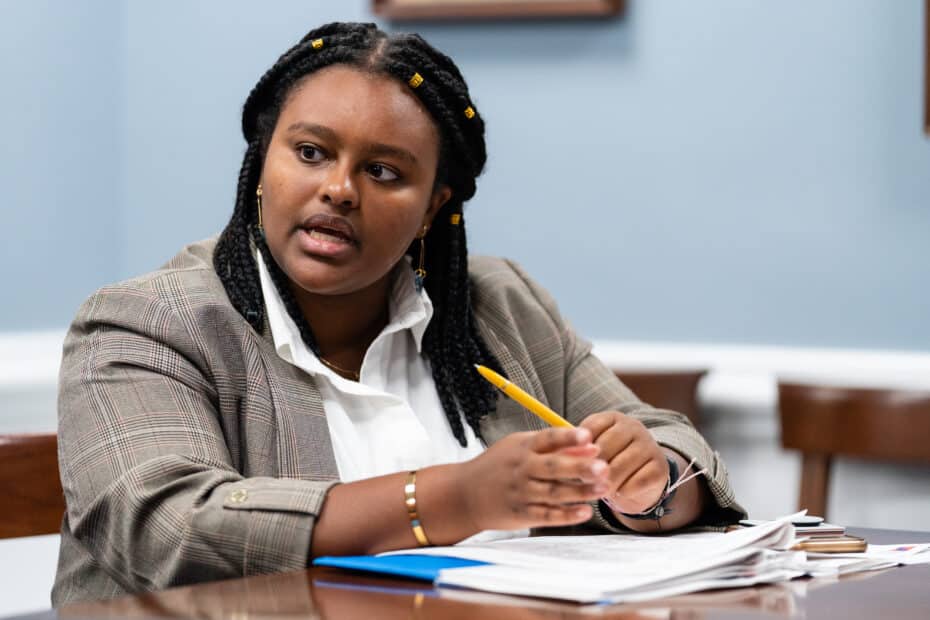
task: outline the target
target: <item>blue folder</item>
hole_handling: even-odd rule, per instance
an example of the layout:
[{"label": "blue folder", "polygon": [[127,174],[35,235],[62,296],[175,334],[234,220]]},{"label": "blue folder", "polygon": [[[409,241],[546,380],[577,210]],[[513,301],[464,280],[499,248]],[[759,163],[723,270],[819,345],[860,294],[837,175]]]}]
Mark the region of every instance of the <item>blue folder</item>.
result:
[{"label": "blue folder", "polygon": [[446,569],[485,565],[489,563],[474,560],[445,556],[407,555],[400,554],[383,556],[324,556],[317,558],[311,563],[315,566],[323,566],[391,575],[432,582],[436,580],[441,570]]}]

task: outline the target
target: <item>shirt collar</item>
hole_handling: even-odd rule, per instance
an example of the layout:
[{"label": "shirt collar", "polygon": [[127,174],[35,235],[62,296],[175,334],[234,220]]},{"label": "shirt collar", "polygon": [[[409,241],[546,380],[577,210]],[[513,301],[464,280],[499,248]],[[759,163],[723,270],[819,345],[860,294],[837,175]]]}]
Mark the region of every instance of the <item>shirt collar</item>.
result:
[{"label": "shirt collar", "polygon": [[[422,352],[422,341],[433,312],[433,306],[425,288],[417,292],[415,284],[415,277],[410,265],[410,257],[405,257],[394,269],[391,275],[391,289],[389,295],[389,321],[378,337],[405,330],[409,330],[414,340],[418,354]],[[303,352],[310,353],[310,357],[316,358],[307,348],[294,321],[287,311],[260,252],[256,251],[255,255],[270,329],[276,351],[281,358],[293,364],[297,363],[297,356]]]}]

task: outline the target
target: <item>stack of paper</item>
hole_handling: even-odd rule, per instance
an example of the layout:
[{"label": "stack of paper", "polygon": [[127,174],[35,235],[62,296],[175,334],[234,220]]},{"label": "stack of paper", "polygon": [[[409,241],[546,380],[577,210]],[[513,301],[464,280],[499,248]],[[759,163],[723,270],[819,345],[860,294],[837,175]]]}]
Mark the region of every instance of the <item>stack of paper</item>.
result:
[{"label": "stack of paper", "polygon": [[710,589],[729,588],[784,581],[804,575],[830,576],[903,564],[930,563],[930,544],[904,545],[870,545],[867,552],[846,554],[816,554],[790,550],[799,541],[789,516],[759,525],[726,533],[705,532],[661,536],[605,535],[532,537],[482,542],[468,541],[452,546],[398,551],[374,556],[319,558],[313,564],[385,573],[433,581],[440,585],[590,603],[636,602]]},{"label": "stack of paper", "polygon": [[569,537],[537,537],[404,551],[386,555],[424,555],[456,557],[486,563],[469,567],[441,569],[436,584],[591,603],[638,601],[712,588],[733,587],[786,580],[804,574],[798,567],[804,560],[804,553],[786,551],[795,541],[794,529],[789,521],[777,521],[764,525],[724,534],[716,533],[681,534],[670,536],[603,535]]}]

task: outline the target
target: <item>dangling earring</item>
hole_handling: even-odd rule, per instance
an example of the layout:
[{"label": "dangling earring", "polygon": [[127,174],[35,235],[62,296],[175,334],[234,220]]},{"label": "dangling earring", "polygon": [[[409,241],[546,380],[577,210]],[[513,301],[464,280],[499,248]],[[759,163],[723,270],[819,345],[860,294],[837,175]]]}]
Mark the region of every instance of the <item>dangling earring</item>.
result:
[{"label": "dangling earring", "polygon": [[418,293],[422,291],[423,287],[423,282],[427,274],[425,267],[425,237],[429,229],[429,225],[424,225],[419,236],[418,237],[420,241],[420,247],[418,263],[419,263],[418,268],[414,270],[415,276],[415,285]]},{"label": "dangling earring", "polygon": [[264,239],[264,232],[262,220],[262,187],[261,183],[259,183],[256,190],[257,216],[257,223],[259,231]]}]

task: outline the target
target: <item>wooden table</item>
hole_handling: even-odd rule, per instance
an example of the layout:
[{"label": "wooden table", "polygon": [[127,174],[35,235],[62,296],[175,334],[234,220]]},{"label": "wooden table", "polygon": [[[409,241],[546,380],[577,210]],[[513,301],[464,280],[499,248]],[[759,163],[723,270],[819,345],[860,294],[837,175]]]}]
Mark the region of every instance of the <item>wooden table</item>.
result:
[{"label": "wooden table", "polygon": [[[60,609],[22,617],[18,620],[53,618],[209,618],[239,620],[270,618],[373,619],[379,620],[432,618],[455,619],[478,618],[509,620],[590,618],[621,619],[766,618],[783,617],[904,620],[930,618],[930,566],[924,565],[853,575],[838,580],[802,579],[782,584],[693,594],[639,604],[590,609],[569,604],[459,590],[439,589],[418,582],[353,574],[334,569],[312,568],[304,571],[223,581],[93,603],[76,603]],[[906,532],[850,528],[851,533],[863,536],[873,543],[930,542],[930,532]]]}]

